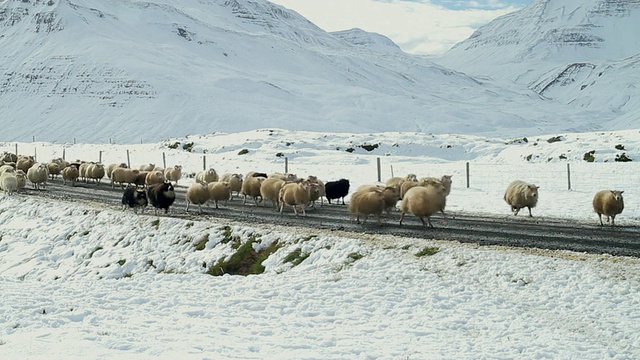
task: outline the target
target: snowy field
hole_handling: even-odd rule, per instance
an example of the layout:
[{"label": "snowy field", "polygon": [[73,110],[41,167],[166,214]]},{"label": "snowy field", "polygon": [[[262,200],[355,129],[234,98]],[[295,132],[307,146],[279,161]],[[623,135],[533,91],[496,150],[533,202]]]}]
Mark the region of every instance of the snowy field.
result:
[{"label": "snowy field", "polygon": [[[640,359],[640,259],[559,251],[486,247],[451,242],[276,227],[213,219],[192,220],[131,214],[110,206],[0,195],[0,286],[2,290],[0,350],[3,359],[153,358],[212,359],[413,359],[439,358]],[[132,167],[151,162],[163,166],[163,152],[167,166],[183,164],[185,174],[202,170],[204,161],[219,172],[282,171],[288,158],[288,170],[302,176],[313,174],[326,181],[349,178],[353,187],[377,181],[377,161],[380,157],[382,179],[410,172],[422,176],[453,174],[454,184],[447,206],[448,213],[484,213],[527,222],[559,217],[593,225],[594,231],[616,231],[595,226],[597,219],[589,204],[596,190],[612,188],[625,190],[625,210],[616,220],[622,227],[639,225],[637,165],[612,160],[623,152],[632,159],[639,157],[637,131],[563,135],[559,142],[547,142],[553,135],[528,138],[526,142],[468,136],[403,133],[367,134],[332,134],[263,130],[243,133],[194,136],[153,144],[76,144],[18,143],[18,151],[46,160],[64,155],[68,159],[127,163],[127,149]],[[221,260],[228,259],[247,243],[256,251],[271,249],[262,274],[212,276],[206,273]],[[533,218],[512,216],[501,196],[507,184],[516,178],[540,184],[540,201]],[[585,163],[583,154],[594,149],[595,163]],[[16,143],[0,143],[0,151],[14,151]],[[184,144],[193,142],[193,153],[181,149]],[[370,152],[359,146],[379,144]],[[466,183],[466,163],[469,167],[469,189]],[[180,141],[178,150],[165,147]],[[447,226],[434,219],[435,227]]]}]

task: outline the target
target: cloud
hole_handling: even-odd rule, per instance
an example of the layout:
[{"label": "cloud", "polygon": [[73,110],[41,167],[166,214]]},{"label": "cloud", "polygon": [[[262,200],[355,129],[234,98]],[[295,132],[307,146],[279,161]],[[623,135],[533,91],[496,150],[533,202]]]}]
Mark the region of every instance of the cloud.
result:
[{"label": "cloud", "polygon": [[328,32],[357,28],[382,34],[392,39],[406,52],[417,54],[440,54],[471,35],[478,27],[489,22],[497,17],[519,9],[518,5],[531,0],[513,0],[511,5],[499,0],[467,1],[449,0],[434,1],[417,0],[270,0],[272,2],[294,10]]}]

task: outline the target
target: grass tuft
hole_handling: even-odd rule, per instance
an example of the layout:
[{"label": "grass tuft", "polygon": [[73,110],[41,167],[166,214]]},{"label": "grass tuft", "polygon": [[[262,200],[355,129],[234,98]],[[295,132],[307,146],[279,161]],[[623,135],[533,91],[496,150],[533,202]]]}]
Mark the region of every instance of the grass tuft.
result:
[{"label": "grass tuft", "polygon": [[205,236],[199,241],[195,244],[194,245],[195,249],[198,251],[204,250],[206,246],[206,244],[209,240],[209,234],[205,234]]},{"label": "grass tuft", "polygon": [[414,255],[417,257],[427,256],[431,256],[436,254],[439,252],[439,248],[435,247],[426,247]]}]

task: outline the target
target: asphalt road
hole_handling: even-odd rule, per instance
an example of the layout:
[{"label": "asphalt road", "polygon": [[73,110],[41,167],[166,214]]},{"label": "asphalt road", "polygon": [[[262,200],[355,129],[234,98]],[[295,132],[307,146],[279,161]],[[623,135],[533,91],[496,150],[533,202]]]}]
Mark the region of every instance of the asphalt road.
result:
[{"label": "asphalt road", "polygon": [[[263,223],[280,226],[296,226],[314,229],[336,230],[363,234],[389,234],[397,236],[452,241],[482,245],[497,245],[555,250],[564,250],[611,255],[640,257],[640,226],[598,226],[596,220],[588,223],[569,220],[507,215],[503,216],[475,215],[449,213],[447,222],[439,214],[432,217],[434,229],[425,228],[418,218],[408,214],[402,226],[398,225],[400,214],[394,211],[389,218],[384,217],[381,226],[371,217],[364,225],[351,221],[345,205],[325,204],[309,210],[306,217],[294,215],[291,207],[286,207],[282,216],[272,207],[255,206],[251,200],[245,206],[240,198],[236,197],[225,205],[221,204],[220,208],[203,206],[201,215],[193,204],[186,214],[185,187],[176,186],[177,198],[168,216],[177,217],[210,219],[208,218],[229,219],[257,224]],[[62,185],[61,179],[48,182],[46,189],[37,191],[29,188],[29,183],[25,193],[29,196],[39,196],[68,201],[85,201],[113,208],[121,208],[122,191],[117,185],[114,190],[108,183],[94,184],[76,183],[76,186]],[[148,207],[144,214],[154,215],[153,208]]]}]

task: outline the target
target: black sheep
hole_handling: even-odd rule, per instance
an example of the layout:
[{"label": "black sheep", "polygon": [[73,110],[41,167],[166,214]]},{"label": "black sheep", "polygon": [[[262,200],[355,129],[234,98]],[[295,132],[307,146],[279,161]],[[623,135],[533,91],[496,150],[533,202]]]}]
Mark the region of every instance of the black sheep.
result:
[{"label": "black sheep", "polygon": [[164,209],[166,215],[168,212],[170,207],[175,200],[175,194],[173,185],[169,182],[163,182],[165,183],[156,184],[148,186],[147,190],[147,195],[149,202],[155,209],[155,213],[157,216],[157,209]]},{"label": "black sheep", "polygon": [[141,207],[143,212],[148,203],[147,197],[144,191],[137,190],[137,187],[131,186],[126,188],[123,194],[122,198],[123,210],[124,210],[128,207],[133,208],[135,214],[137,212],[137,208]]},{"label": "black sheep", "polygon": [[349,180],[345,179],[341,179],[339,180],[325,183],[325,195],[330,205],[332,199],[338,199],[342,198],[342,204],[345,205],[344,198],[348,193],[350,185]]}]

